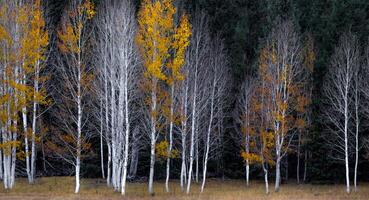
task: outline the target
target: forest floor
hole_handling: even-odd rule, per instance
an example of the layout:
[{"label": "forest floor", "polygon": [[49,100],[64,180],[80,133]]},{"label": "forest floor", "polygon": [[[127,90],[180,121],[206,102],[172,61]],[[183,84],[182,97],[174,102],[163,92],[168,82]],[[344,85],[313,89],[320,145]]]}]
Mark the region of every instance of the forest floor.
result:
[{"label": "forest floor", "polygon": [[[118,199],[137,200],[155,199],[159,200],[175,200],[177,199],[190,200],[194,199],[199,200],[259,200],[281,200],[314,199],[323,200],[356,199],[369,199],[369,183],[363,183],[358,187],[358,191],[350,194],[345,194],[345,185],[317,185],[303,184],[299,185],[295,184],[283,184],[278,194],[272,191],[269,195],[265,194],[263,182],[251,182],[250,186],[246,187],[244,181],[238,180],[228,180],[224,181],[213,179],[209,179],[203,194],[199,194],[200,184],[193,184],[191,188],[191,194],[187,195],[181,192],[178,181],[173,181],[170,186],[171,190],[169,194],[164,191],[164,182],[155,182],[155,196],[149,196],[147,193],[147,183],[129,183],[127,187],[127,195],[123,198],[120,193],[114,192],[112,188],[108,188],[102,180],[96,179],[82,179],[80,194],[73,194],[74,190],[74,179],[71,177],[50,177],[48,178],[39,178],[34,185],[29,185],[26,179],[16,179],[16,185],[12,190],[8,191],[3,189],[2,184],[0,188],[0,200],[11,200],[104,200],[114,200]],[[270,184],[271,191],[274,185]]]}]

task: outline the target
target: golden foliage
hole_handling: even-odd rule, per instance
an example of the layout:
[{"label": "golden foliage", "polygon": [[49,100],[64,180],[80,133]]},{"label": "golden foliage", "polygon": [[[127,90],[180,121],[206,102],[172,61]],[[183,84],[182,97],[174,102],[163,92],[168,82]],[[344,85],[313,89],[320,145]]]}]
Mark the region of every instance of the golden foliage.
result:
[{"label": "golden foliage", "polygon": [[156,144],[155,148],[156,156],[159,159],[175,158],[179,158],[180,153],[179,152],[179,151],[172,149],[172,150],[169,155],[168,147],[169,145],[167,141],[165,140],[162,141]]}]

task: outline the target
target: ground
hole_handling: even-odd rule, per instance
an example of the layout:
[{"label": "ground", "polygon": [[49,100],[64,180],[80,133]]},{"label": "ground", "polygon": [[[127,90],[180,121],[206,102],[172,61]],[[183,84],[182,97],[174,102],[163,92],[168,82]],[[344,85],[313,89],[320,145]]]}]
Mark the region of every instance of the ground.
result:
[{"label": "ground", "polygon": [[[8,191],[3,189],[2,184],[0,187],[0,200],[58,200],[100,200],[104,199],[111,200],[119,199],[136,200],[156,199],[159,200],[173,200],[177,199],[190,200],[194,199],[199,200],[254,200],[284,200],[307,199],[329,200],[348,199],[369,199],[369,183],[361,183],[357,191],[350,194],[345,194],[345,185],[317,185],[303,184],[299,185],[291,183],[282,185],[281,189],[278,193],[272,192],[268,195],[265,194],[263,182],[252,181],[250,187],[246,187],[244,181],[240,180],[228,180],[224,181],[213,179],[208,181],[203,195],[199,193],[200,188],[200,184],[193,184],[191,195],[187,195],[181,192],[178,181],[173,181],[170,186],[171,191],[168,195],[165,191],[163,182],[155,182],[155,196],[152,197],[147,194],[147,183],[128,183],[126,197],[122,197],[120,193],[114,192],[112,188],[108,188],[102,180],[96,179],[82,179],[80,194],[73,194],[74,188],[74,179],[71,177],[50,177],[48,178],[39,178],[34,185],[29,185],[26,179],[16,179],[16,184],[14,188]],[[273,189],[272,183],[269,188]]]}]

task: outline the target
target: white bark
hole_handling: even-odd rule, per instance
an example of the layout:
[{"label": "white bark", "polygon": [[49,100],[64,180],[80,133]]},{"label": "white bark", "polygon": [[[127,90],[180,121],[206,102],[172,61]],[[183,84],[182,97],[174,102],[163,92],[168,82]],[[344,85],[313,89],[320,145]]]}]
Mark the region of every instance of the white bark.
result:
[{"label": "white bark", "polygon": [[135,114],[135,110],[131,108],[131,103],[134,99],[138,89],[137,80],[138,69],[136,47],[134,42],[136,27],[134,8],[130,0],[124,0],[119,2],[105,2],[101,3],[99,8],[100,12],[96,17],[96,28],[98,29],[96,39],[98,41],[96,47],[96,71],[103,75],[97,84],[97,88],[96,93],[102,101],[100,109],[102,113],[97,117],[99,117],[105,132],[105,139],[108,147],[107,180],[107,184],[113,186],[114,190],[120,191],[123,196],[126,192],[126,183],[130,151],[130,139],[132,119]]},{"label": "white bark", "polygon": [[275,146],[276,177],[275,186],[275,191],[279,190],[281,180],[280,173],[281,161],[286,154],[289,147],[295,131],[294,132],[295,127],[289,125],[289,121],[288,117],[294,112],[293,101],[291,97],[293,93],[292,87],[302,82],[303,81],[298,79],[303,70],[301,62],[302,62],[302,50],[298,33],[294,29],[293,23],[290,21],[281,21],[274,27],[269,37],[267,47],[269,51],[275,53],[275,61],[268,62],[266,71],[270,78],[267,82],[267,87],[270,94],[271,107],[270,109],[271,119],[269,124],[274,132]]},{"label": "white bark", "polygon": [[186,64],[189,70],[188,79],[192,82],[189,82],[189,87],[192,89],[189,89],[190,103],[190,119],[191,123],[190,134],[190,146],[188,170],[187,183],[186,193],[189,194],[191,185],[191,181],[193,174],[193,166],[195,157],[195,146],[198,141],[196,141],[197,127],[202,126],[199,121],[201,118],[200,112],[203,110],[204,105],[200,105],[199,103],[206,102],[204,92],[201,91],[204,90],[203,85],[206,79],[202,76],[205,72],[205,58],[208,53],[209,49],[209,37],[206,17],[204,13],[197,13],[193,25],[193,32],[190,46],[187,50],[186,57]]},{"label": "white bark", "polygon": [[172,153],[173,141],[173,125],[174,105],[174,100],[175,84],[172,84],[171,87],[171,94],[170,113],[169,138],[168,155],[166,166],[166,180],[165,184],[166,192],[169,192],[169,186],[170,168],[170,157]]},{"label": "white bark", "polygon": [[327,143],[331,149],[333,158],[343,161],[345,164],[346,180],[346,193],[350,192],[349,161],[349,157],[351,153],[349,150],[351,141],[352,140],[350,127],[351,123],[351,119],[353,111],[351,109],[352,100],[351,95],[354,95],[352,90],[354,85],[353,83],[354,71],[355,67],[357,67],[359,63],[359,49],[356,37],[350,33],[345,33],[340,39],[339,46],[336,47],[334,55],[332,57],[329,70],[327,77],[325,86],[323,91],[327,99],[325,108],[323,111],[328,123],[327,126],[329,133],[326,138]]},{"label": "white bark", "polygon": [[[153,187],[154,170],[155,162],[155,150],[157,134],[156,127],[156,120],[152,115],[151,118],[151,135],[150,140],[151,138],[151,142],[150,149],[151,147],[150,156],[150,164],[149,181],[148,190],[149,194],[154,194]],[[153,86],[151,94],[151,101],[152,99],[151,106],[151,113],[153,113],[157,111],[157,86],[157,82],[158,81],[154,80]]]}]

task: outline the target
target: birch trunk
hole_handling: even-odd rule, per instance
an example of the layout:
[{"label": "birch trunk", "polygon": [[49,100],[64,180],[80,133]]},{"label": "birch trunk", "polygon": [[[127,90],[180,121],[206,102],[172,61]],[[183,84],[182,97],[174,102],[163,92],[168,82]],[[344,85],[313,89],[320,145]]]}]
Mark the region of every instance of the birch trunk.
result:
[{"label": "birch trunk", "polygon": [[207,165],[209,156],[210,144],[210,138],[213,121],[214,113],[214,103],[216,84],[216,78],[215,76],[213,82],[212,87],[210,107],[210,111],[209,122],[207,131],[206,146],[206,151],[204,160],[203,173],[203,177],[201,189],[201,193],[203,192],[205,185],[207,169]]},{"label": "birch trunk", "polygon": [[189,168],[188,177],[187,188],[186,193],[189,194],[190,190],[192,174],[193,167],[194,153],[194,139],[195,135],[196,119],[196,105],[197,83],[197,70],[196,68],[195,73],[194,88],[193,97],[192,101],[193,101],[192,111],[191,130],[191,136],[190,155]]},{"label": "birch trunk", "polygon": [[349,119],[348,108],[348,93],[349,87],[348,89],[349,79],[346,75],[345,95],[344,104],[344,118],[345,116],[344,125],[344,131],[345,149],[345,161],[346,179],[346,192],[349,193],[350,193],[350,186],[349,173],[349,169],[348,150],[348,123]]},{"label": "birch trunk", "polygon": [[79,70],[78,79],[78,83],[77,87],[78,87],[77,106],[78,111],[77,122],[77,150],[76,154],[75,179],[75,193],[79,193],[80,185],[80,165],[81,147],[81,140],[82,122],[82,117],[81,90],[81,84],[80,86],[81,80],[81,74]]},{"label": "birch trunk", "polygon": [[[354,188],[356,192],[357,190],[357,175],[359,151],[359,122],[359,98],[358,89],[359,91],[358,84],[359,86],[358,79],[358,74],[356,71],[355,89],[355,123],[356,127],[355,138],[355,160],[354,179]],[[355,70],[358,71],[358,69]]]},{"label": "birch trunk", "polygon": [[182,148],[182,161],[181,170],[180,181],[181,191],[184,191],[184,185],[186,181],[186,175],[187,171],[186,164],[186,145],[187,127],[187,110],[188,96],[187,98],[188,90],[188,81],[186,80],[185,84],[185,88],[183,100],[182,116],[184,119],[183,118],[181,122],[182,124],[182,132],[181,136]]},{"label": "birch trunk", "polygon": [[126,128],[125,131],[125,136],[124,143],[125,141],[124,148],[123,168],[122,183],[122,187],[121,191],[122,195],[125,195],[126,188],[127,168],[128,164],[129,138],[130,129],[129,112],[128,90],[128,67],[129,66],[125,65],[124,84],[124,111],[125,117],[124,115]]},{"label": "birch trunk", "polygon": [[151,93],[151,98],[152,102],[151,109],[151,139],[150,137],[151,141],[150,162],[150,166],[149,183],[148,190],[149,194],[153,195],[154,194],[153,187],[154,169],[155,161],[155,156],[156,136],[156,120],[153,115],[153,113],[157,111],[157,86],[157,82],[158,81],[154,80],[153,87],[153,89]]},{"label": "birch trunk", "polygon": [[170,113],[170,120],[169,135],[169,139],[168,156],[166,166],[166,180],[165,184],[166,192],[169,192],[169,186],[170,168],[170,158],[172,150],[173,142],[173,120],[174,110],[174,91],[175,89],[174,82],[171,87],[171,96]]}]

